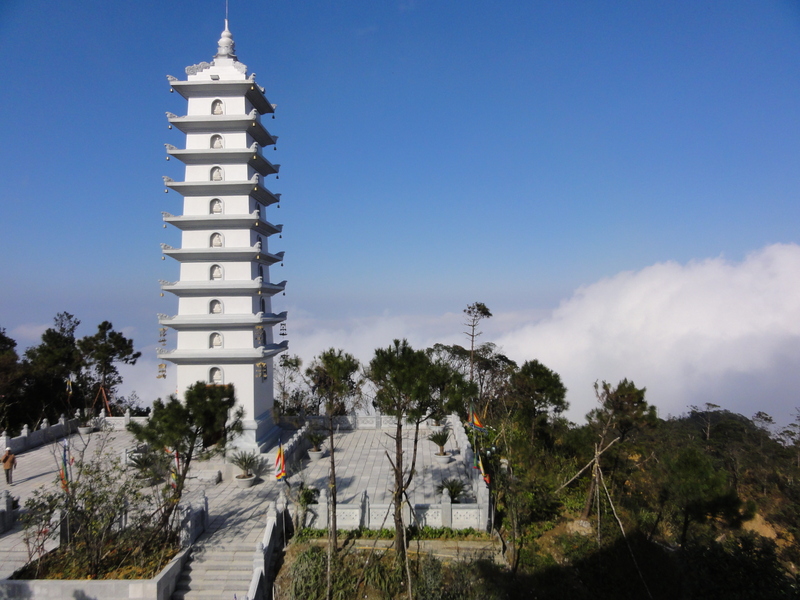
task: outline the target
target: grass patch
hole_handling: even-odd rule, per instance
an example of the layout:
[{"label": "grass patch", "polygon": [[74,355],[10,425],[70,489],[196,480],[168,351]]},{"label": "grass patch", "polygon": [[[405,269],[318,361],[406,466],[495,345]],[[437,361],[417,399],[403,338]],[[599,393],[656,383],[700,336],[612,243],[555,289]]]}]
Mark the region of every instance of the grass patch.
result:
[{"label": "grass patch", "polygon": [[[483,560],[444,562],[432,555],[424,555],[418,558],[409,556],[413,598],[432,600],[493,600],[507,597],[503,589],[503,570],[489,561]],[[394,552],[390,549],[373,553],[362,551],[341,551],[334,557],[332,595],[335,600],[350,600],[354,598],[373,600],[393,600],[408,597],[406,566],[397,563]],[[306,543],[293,543],[287,552],[282,569],[275,583],[277,600],[321,600],[326,597],[327,574],[327,557],[325,548]]]},{"label": "grass patch", "polygon": [[56,579],[60,580],[85,579],[110,580],[117,579],[152,579],[180,552],[177,544],[169,545],[154,542],[143,546],[132,546],[125,538],[109,540],[104,550],[97,577],[87,577],[87,565],[75,558],[81,554],[65,548],[59,548],[48,553],[15,572],[11,578],[19,580],[38,579]]}]

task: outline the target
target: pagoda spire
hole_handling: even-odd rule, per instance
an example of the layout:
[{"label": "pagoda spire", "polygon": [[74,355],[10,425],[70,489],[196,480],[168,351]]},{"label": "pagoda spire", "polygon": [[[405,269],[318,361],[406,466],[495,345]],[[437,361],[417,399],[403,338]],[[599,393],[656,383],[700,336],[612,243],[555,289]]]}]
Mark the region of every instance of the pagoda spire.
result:
[{"label": "pagoda spire", "polygon": [[230,31],[227,17],[225,20],[225,27],[218,42],[218,50],[215,58],[229,57],[235,60],[237,58],[235,54],[235,44]]}]

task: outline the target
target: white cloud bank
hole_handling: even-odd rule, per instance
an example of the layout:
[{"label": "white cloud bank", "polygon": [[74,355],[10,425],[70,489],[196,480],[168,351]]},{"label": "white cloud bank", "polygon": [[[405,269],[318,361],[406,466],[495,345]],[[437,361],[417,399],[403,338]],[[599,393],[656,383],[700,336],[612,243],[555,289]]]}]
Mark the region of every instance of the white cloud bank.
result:
[{"label": "white cloud bank", "polygon": [[660,263],[635,272],[625,272],[579,289],[547,318],[501,334],[498,340],[508,355],[520,361],[534,356],[561,374],[569,390],[572,419],[580,419],[594,404],[592,383],[600,378],[615,383],[625,377],[648,389],[648,400],[658,407],[661,415],[683,413],[688,405],[712,402],[748,416],[762,409],[786,423],[800,399],[800,245],[775,244],[753,253],[737,264],[718,257],[682,265],[674,262]]},{"label": "white cloud bank", "polygon": [[[776,243],[751,254],[739,263],[716,258],[682,264],[673,262],[659,263],[635,272],[624,272],[581,288],[545,317],[541,311],[498,314],[482,324],[483,341],[493,341],[518,363],[535,357],[560,374],[569,390],[570,418],[579,422],[594,405],[593,383],[598,379],[616,383],[626,377],[647,388],[649,401],[657,406],[661,415],[685,413],[689,404],[714,403],[749,416],[761,409],[787,424],[800,398],[800,245]],[[426,347],[436,342],[465,344],[461,312],[435,316],[385,316],[329,322],[295,314],[289,325],[292,351],[307,360],[327,347],[343,348],[366,362],[376,347],[388,345],[394,337],[406,337],[416,347]]]},{"label": "white cloud bank", "polygon": [[[688,405],[712,402],[748,416],[762,409],[786,425],[800,399],[800,245],[776,243],[751,254],[739,263],[716,258],[682,264],[671,262],[659,263],[635,272],[624,272],[581,288],[553,311],[498,313],[481,325],[485,333],[479,341],[493,341],[518,364],[535,357],[561,375],[568,389],[569,417],[578,422],[595,403],[592,384],[597,380],[618,381],[625,377],[648,389],[648,400],[657,406],[661,415],[685,413]],[[289,330],[290,352],[301,356],[306,363],[326,347],[342,348],[367,363],[376,347],[386,346],[395,338],[407,338],[414,347],[423,348],[437,342],[466,344],[461,312],[429,316],[385,315],[358,319],[320,320],[297,309],[290,312]],[[169,381],[152,381],[139,394],[144,398],[171,385]],[[147,377],[153,379],[154,361],[146,362]],[[125,387],[138,388],[133,377]]]}]

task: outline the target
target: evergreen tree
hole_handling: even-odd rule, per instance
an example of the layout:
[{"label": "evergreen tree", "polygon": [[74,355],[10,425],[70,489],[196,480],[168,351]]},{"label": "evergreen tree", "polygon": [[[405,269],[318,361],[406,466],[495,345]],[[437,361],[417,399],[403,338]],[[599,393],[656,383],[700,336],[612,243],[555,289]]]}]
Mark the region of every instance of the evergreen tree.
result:
[{"label": "evergreen tree", "polygon": [[92,376],[93,380],[92,390],[94,399],[93,404],[103,395],[106,401],[120,383],[122,379],[117,368],[118,363],[135,365],[142,352],[134,351],[133,341],[125,337],[122,333],[114,331],[112,323],[104,320],[98,327],[97,333],[92,336],[87,336],[78,341],[77,345]]},{"label": "evergreen tree", "polygon": [[[395,434],[390,436],[395,442],[394,459],[390,459],[394,477],[394,487],[392,491],[394,510],[395,540],[394,546],[399,561],[405,560],[405,527],[402,517],[402,506],[405,493],[412,481],[415,471],[420,423],[427,419],[436,407],[432,398],[436,375],[428,355],[423,351],[414,350],[406,340],[395,340],[392,346],[376,349],[375,354],[369,365],[367,376],[376,387],[375,405],[383,413],[396,417]],[[406,421],[414,427],[412,459],[409,464],[404,461],[403,444],[403,431]]]},{"label": "evergreen tree", "polygon": [[329,597],[330,597],[333,557],[337,550],[337,525],[336,512],[337,500],[334,428],[333,417],[348,414],[348,400],[352,401],[360,393],[361,381],[357,376],[360,366],[359,361],[353,356],[340,350],[330,348],[314,359],[306,374],[312,386],[312,392],[318,395],[324,403],[329,440],[330,467],[329,474],[330,507],[329,514],[330,523],[329,530],[328,563],[327,573]]},{"label": "evergreen tree", "polygon": [[175,509],[182,496],[190,466],[196,457],[206,457],[223,452],[229,442],[242,432],[243,407],[236,408],[236,399],[233,385],[211,385],[198,381],[187,389],[182,403],[173,394],[166,403],[159,399],[154,402],[152,413],[146,424],[132,422],[127,426],[138,440],[146,443],[152,448],[168,448],[174,457],[172,486],[165,488],[166,496],[161,512],[159,527],[164,530],[168,528]]},{"label": "evergreen tree", "polygon": [[10,430],[12,414],[18,409],[21,398],[20,389],[22,382],[22,368],[16,350],[16,341],[7,336],[5,328],[0,328],[0,430]]},{"label": "evergreen tree", "polygon": [[81,321],[68,312],[60,312],[54,319],[54,327],[48,329],[42,334],[41,343],[28,349],[25,354],[26,385],[24,390],[26,415],[20,415],[25,422],[35,424],[45,417],[53,421],[63,413],[70,417],[75,408],[83,406],[86,389],[82,369],[84,364],[76,343],[75,332]]}]

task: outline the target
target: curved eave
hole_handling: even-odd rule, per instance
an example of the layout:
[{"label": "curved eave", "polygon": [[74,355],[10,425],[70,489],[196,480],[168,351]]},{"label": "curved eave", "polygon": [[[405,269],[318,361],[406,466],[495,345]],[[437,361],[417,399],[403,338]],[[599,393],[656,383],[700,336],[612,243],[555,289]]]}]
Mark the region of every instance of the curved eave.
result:
[{"label": "curved eave", "polygon": [[279,173],[280,165],[274,164],[264,158],[260,151],[253,151],[249,149],[176,149],[167,149],[168,154],[188,165],[239,164],[246,163],[263,176]]},{"label": "curved eave", "polygon": [[239,81],[206,80],[194,81],[174,81],[170,83],[171,88],[187,99],[194,97],[226,97],[245,96],[260,114],[274,113],[274,108],[269,102],[259,86],[253,81],[248,79]]},{"label": "curved eave", "polygon": [[158,358],[177,364],[249,364],[273,357],[289,348],[287,340],[277,344],[271,344],[261,347],[249,349],[232,349],[222,348],[218,349],[186,350],[178,349],[170,351],[162,351],[158,353]]},{"label": "curved eave", "polygon": [[168,118],[168,122],[184,133],[209,133],[247,132],[260,146],[274,145],[277,141],[278,137],[270,134],[259,120],[255,120],[247,115],[229,115],[210,116],[177,116]]},{"label": "curved eave", "polygon": [[212,197],[221,196],[248,195],[267,206],[280,201],[280,194],[274,194],[259,183],[248,181],[231,182],[227,181],[217,181],[181,182],[172,181],[165,184],[168,188],[172,189],[185,197],[202,196]]},{"label": "curved eave", "polygon": [[265,295],[271,296],[284,291],[287,282],[283,281],[277,284],[261,282],[257,280],[231,280],[165,283],[160,286],[162,290],[173,294],[179,297],[208,297]]},{"label": "curved eave", "polygon": [[244,314],[197,315],[160,316],[159,324],[177,330],[192,330],[199,329],[208,330],[244,328],[250,328],[258,325],[273,326],[285,321],[287,317],[287,312],[276,314],[272,313]]},{"label": "curved eave", "polygon": [[167,215],[163,217],[164,222],[171,224],[180,230],[206,230],[249,229],[263,235],[268,236],[282,232],[283,224],[275,225],[267,221],[261,220],[255,212],[249,215],[183,215],[179,216]]},{"label": "curved eave", "polygon": [[182,262],[227,262],[238,261],[255,262],[266,265],[271,265],[283,260],[284,252],[273,254],[254,248],[176,248],[162,249],[163,254]]}]

